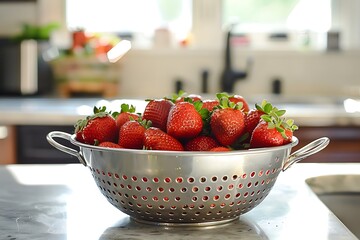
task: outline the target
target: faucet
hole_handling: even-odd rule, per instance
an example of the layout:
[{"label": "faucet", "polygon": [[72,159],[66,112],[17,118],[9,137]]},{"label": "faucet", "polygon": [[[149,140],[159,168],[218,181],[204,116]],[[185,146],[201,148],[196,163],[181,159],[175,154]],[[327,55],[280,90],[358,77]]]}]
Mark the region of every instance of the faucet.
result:
[{"label": "faucet", "polygon": [[245,71],[237,71],[233,70],[232,64],[231,53],[231,41],[232,33],[231,31],[233,27],[233,24],[229,29],[227,33],[226,43],[225,54],[225,64],[221,79],[221,88],[223,92],[232,93],[233,93],[234,87],[236,81],[245,79],[247,77],[249,68],[250,68],[251,63],[251,59],[249,57],[247,60]]}]

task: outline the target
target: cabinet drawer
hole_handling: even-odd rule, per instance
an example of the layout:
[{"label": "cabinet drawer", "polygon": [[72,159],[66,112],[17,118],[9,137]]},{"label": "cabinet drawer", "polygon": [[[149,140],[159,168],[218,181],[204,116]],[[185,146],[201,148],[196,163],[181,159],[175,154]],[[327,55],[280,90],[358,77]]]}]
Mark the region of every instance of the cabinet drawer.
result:
[{"label": "cabinet drawer", "polygon": [[14,126],[1,126],[0,124],[0,151],[1,155],[0,160],[0,164],[11,164],[16,163],[16,137],[15,130],[16,130]]},{"label": "cabinet drawer", "polygon": [[300,129],[293,134],[299,138],[299,144],[294,149],[294,151],[299,148],[316,139],[324,136],[329,137],[330,141],[329,145],[324,149],[320,152],[305,159],[301,162],[360,162],[360,127],[355,126],[353,127],[340,127],[300,127]]},{"label": "cabinet drawer", "polygon": [[[71,133],[75,130],[73,126],[48,126],[26,125],[17,126],[17,155],[18,163],[44,163],[48,164],[53,163],[79,163],[77,158],[56,149],[47,142],[46,135],[51,131],[61,131]],[[76,147],[66,140],[61,139],[56,140],[63,145],[72,148],[76,149]]]}]

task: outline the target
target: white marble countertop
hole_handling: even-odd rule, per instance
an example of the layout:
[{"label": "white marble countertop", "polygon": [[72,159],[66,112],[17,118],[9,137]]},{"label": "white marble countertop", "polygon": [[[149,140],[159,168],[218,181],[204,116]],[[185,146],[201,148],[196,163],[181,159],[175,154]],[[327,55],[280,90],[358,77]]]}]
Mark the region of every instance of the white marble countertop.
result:
[{"label": "white marble countertop", "polygon": [[280,174],[274,187],[266,199],[250,212],[240,216],[239,220],[220,226],[203,228],[167,227],[142,224],[134,222],[127,216],[109,204],[97,188],[88,169],[81,164],[59,165],[7,165],[0,167],[0,239],[65,240],[73,240],[84,239],[88,240],[127,239],[177,239],[181,240],[192,239],[311,239],[321,240],[325,239],[334,240],[357,239],[317,197],[304,181],[311,177],[335,174],[360,174],[360,164],[330,164],[298,163]]},{"label": "white marble countertop", "polygon": [[[94,106],[108,106],[108,108],[119,111],[121,102],[136,104],[138,112],[142,112],[146,102],[129,98],[121,99],[108,100],[93,98],[60,99],[54,98],[0,98],[0,124],[5,125],[22,125],[26,124],[31,125],[72,125],[83,116],[91,114]],[[274,99],[273,104],[279,108],[287,110],[286,117],[294,119],[299,126],[310,126],[353,125],[360,126],[360,101],[355,100],[351,102],[345,107],[343,100],[313,99],[304,101],[304,99],[300,100],[294,99]],[[249,100],[250,107],[254,107],[253,100]]]}]

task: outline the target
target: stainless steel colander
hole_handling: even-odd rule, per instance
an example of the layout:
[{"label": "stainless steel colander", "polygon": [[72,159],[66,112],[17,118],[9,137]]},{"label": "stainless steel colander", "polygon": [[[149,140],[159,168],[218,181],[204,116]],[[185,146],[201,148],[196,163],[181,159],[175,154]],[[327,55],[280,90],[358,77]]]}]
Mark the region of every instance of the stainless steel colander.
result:
[{"label": "stainless steel colander", "polygon": [[[298,143],[298,139],[294,136],[292,143],[284,146],[225,152],[186,152],[115,149],[105,148],[83,144],[75,140],[75,136],[67,133],[54,131],[49,133],[47,138],[50,144],[63,152],[76,156],[83,165],[88,167],[99,189],[111,204],[137,221],[155,224],[174,225],[182,224],[187,225],[210,225],[228,222],[251,210],[263,201],[273,187],[280,172],[285,170],[293,164],[325,148],[330,141],[326,137],[318,139],[290,155],[292,147]],[[66,147],[55,141],[54,138],[65,138],[80,149],[78,150]]]}]

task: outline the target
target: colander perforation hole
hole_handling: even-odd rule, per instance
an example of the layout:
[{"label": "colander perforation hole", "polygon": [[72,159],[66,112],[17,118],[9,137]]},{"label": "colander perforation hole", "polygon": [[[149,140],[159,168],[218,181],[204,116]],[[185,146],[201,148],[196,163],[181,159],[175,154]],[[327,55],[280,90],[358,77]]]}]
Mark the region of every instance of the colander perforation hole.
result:
[{"label": "colander perforation hole", "polygon": [[194,183],[195,179],[193,177],[189,177],[187,181],[189,182],[187,183]]},{"label": "colander perforation hole", "polygon": [[254,171],[253,170],[250,174],[251,179],[252,178],[256,176],[256,172]]},{"label": "colander perforation hole", "polygon": [[171,178],[167,177],[164,179],[165,184],[166,183],[171,183],[172,182]]},{"label": "colander perforation hole", "polygon": [[199,191],[199,188],[196,186],[195,185],[192,189],[192,193],[193,191],[195,193]]},{"label": "colander perforation hole", "polygon": [[241,177],[242,179],[246,179],[247,178],[247,174],[245,172]]},{"label": "colander perforation hole", "polygon": [[164,188],[160,187],[159,186],[157,190],[159,193],[163,193],[164,192]]},{"label": "colander perforation hole", "polygon": [[204,191],[206,192],[210,192],[211,191],[211,187],[210,186],[206,186],[208,187],[205,187]]},{"label": "colander perforation hole", "polygon": [[209,200],[209,197],[207,196],[203,196],[202,199],[204,202],[205,202]]},{"label": "colander perforation hole", "polygon": [[181,177],[177,177],[176,179],[176,183],[182,183],[183,182],[183,178]]},{"label": "colander perforation hole", "polygon": [[222,181],[226,182],[228,179],[228,175],[227,177],[226,175],[222,177]]},{"label": "colander perforation hole", "polygon": [[137,181],[137,177],[135,176],[133,176],[131,177],[132,181],[136,182]]},{"label": "colander perforation hole", "polygon": [[182,193],[186,193],[187,192],[187,188],[186,187],[182,187],[184,188],[180,188],[182,189],[180,190]]},{"label": "colander perforation hole", "polygon": [[217,176],[213,176],[211,179],[212,182],[216,182],[218,180]]},{"label": "colander perforation hole", "polygon": [[201,183],[205,183],[207,181],[206,177],[201,177],[200,180]]},{"label": "colander perforation hole", "polygon": [[250,188],[251,188],[252,184],[252,182],[248,182],[247,187]]},{"label": "colander perforation hole", "polygon": [[213,198],[214,201],[218,201],[220,198],[220,196],[219,195],[215,195]]},{"label": "colander perforation hole", "polygon": [[175,192],[175,189],[173,188],[169,188],[169,192]]}]

